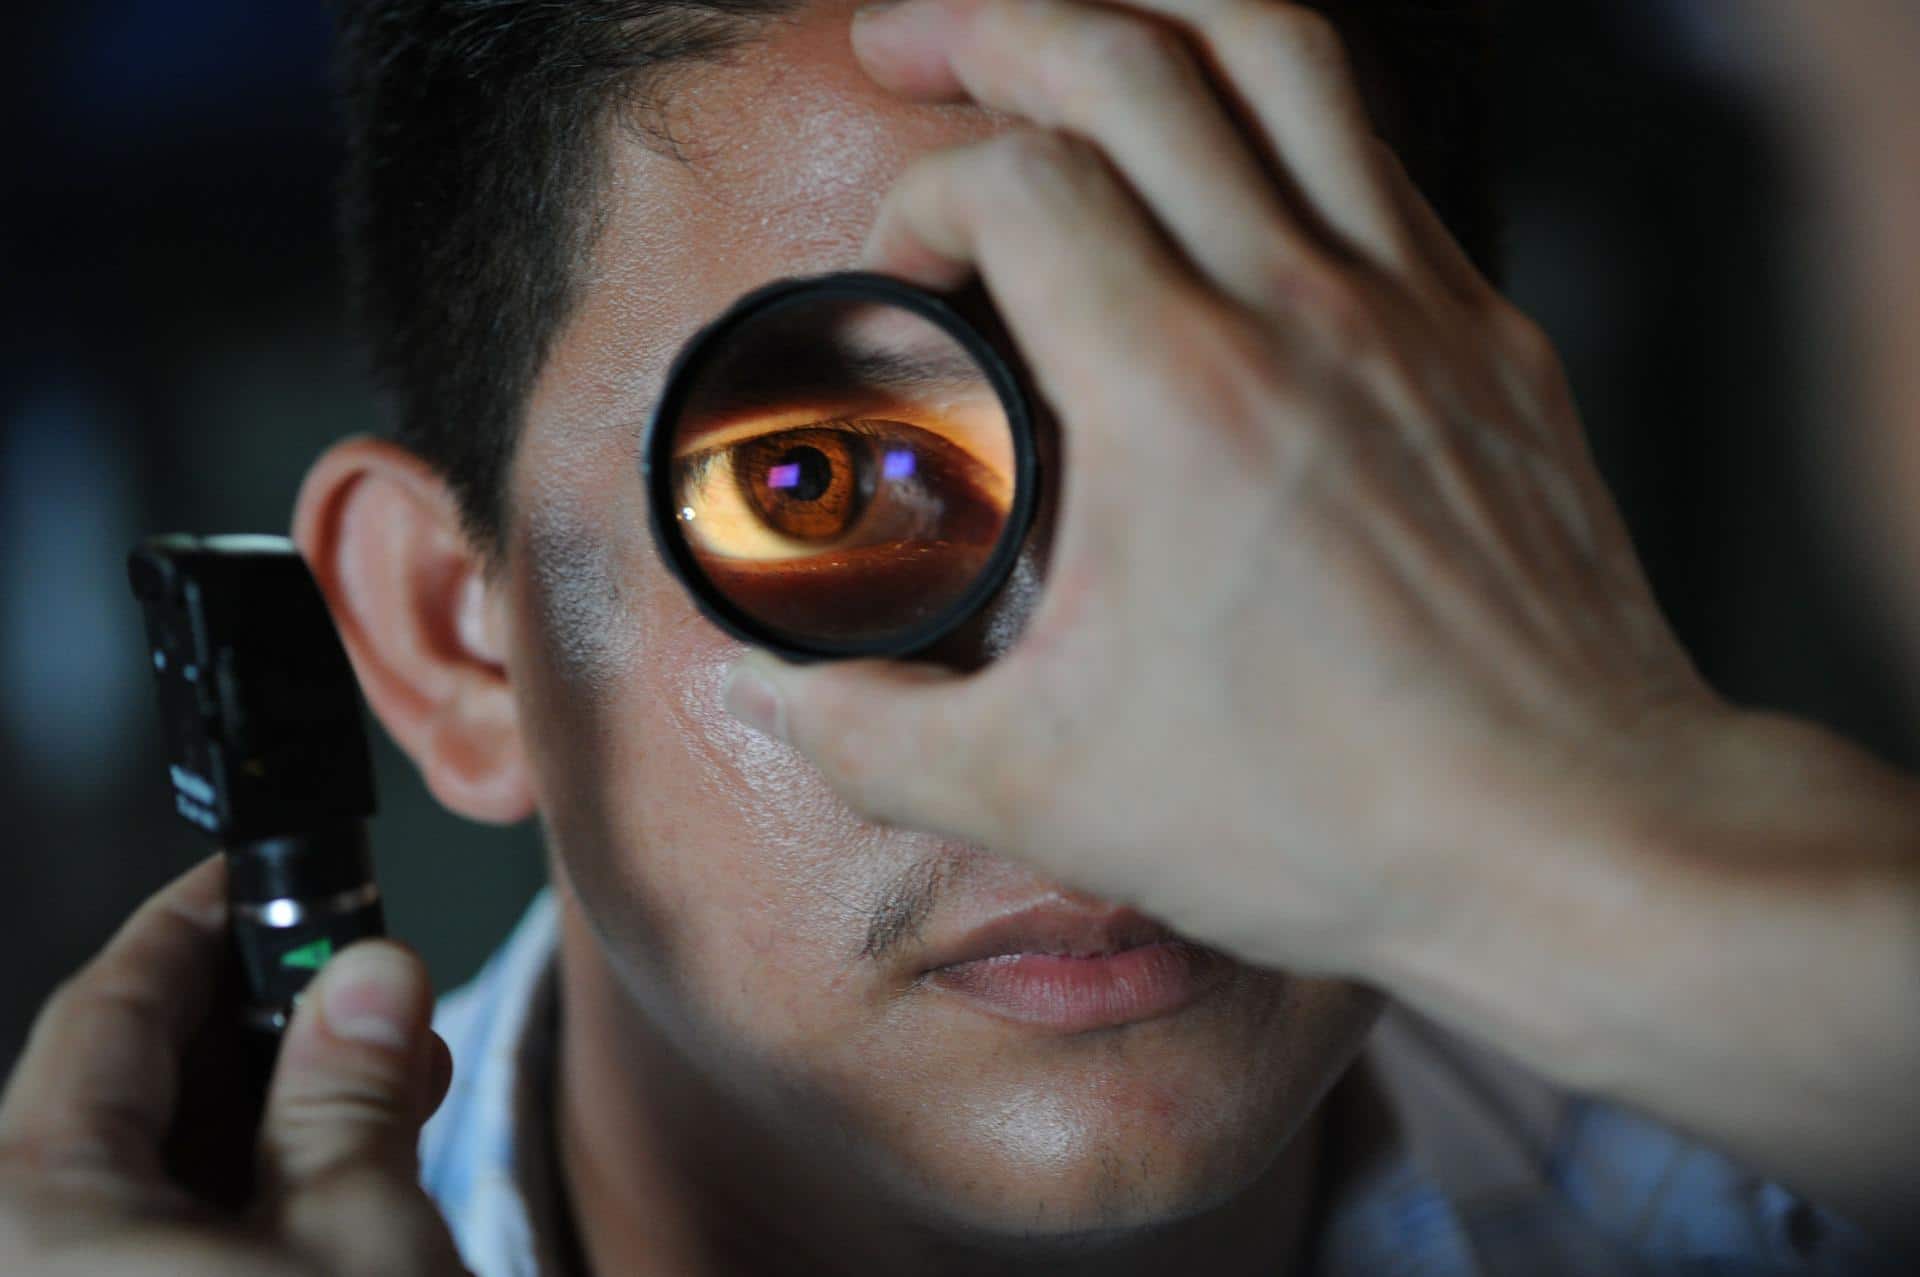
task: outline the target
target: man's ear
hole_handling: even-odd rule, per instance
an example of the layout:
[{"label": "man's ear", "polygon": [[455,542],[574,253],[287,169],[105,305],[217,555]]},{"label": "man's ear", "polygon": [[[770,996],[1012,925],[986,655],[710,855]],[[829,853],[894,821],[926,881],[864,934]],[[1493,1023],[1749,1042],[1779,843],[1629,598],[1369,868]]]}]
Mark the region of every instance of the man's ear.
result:
[{"label": "man's ear", "polygon": [[504,658],[506,613],[501,589],[490,585],[483,556],[465,533],[452,491],[428,464],[404,448],[381,440],[356,437],[333,446],[313,464],[299,492],[292,535],[318,583],[371,708],[444,806],[468,819],[507,824],[529,817],[534,808],[532,780]]}]

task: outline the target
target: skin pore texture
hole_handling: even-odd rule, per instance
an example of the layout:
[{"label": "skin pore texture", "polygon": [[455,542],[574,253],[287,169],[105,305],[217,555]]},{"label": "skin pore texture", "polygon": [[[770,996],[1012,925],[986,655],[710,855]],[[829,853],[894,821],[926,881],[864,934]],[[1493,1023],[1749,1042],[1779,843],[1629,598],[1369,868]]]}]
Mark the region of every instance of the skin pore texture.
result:
[{"label": "skin pore texture", "polygon": [[[603,1272],[849,1271],[1002,1272],[1080,1262],[1099,1271],[1281,1272],[1299,1251],[1314,1201],[1319,1102],[1355,1055],[1380,1006],[1375,994],[1349,984],[1236,968],[1179,1011],[1121,1026],[1068,1034],[1009,1023],[919,979],[933,948],[1009,911],[1048,901],[1097,905],[979,849],[861,822],[794,751],[736,722],[721,706],[726,671],[742,649],[701,618],[654,554],[637,468],[641,426],[678,345],[744,291],[776,277],[852,267],[883,193],[915,156],[1001,130],[1009,121],[974,106],[915,106],[888,95],[859,69],[848,45],[849,4],[812,4],[720,64],[692,68],[675,83],[661,125],[677,151],[617,122],[610,132],[599,229],[576,301],[536,383],[511,478],[507,553],[490,586],[561,909],[561,1037],[554,1107],[562,1175],[590,1267]],[[1007,642],[1038,572],[1030,561],[986,632],[988,645]]]}]

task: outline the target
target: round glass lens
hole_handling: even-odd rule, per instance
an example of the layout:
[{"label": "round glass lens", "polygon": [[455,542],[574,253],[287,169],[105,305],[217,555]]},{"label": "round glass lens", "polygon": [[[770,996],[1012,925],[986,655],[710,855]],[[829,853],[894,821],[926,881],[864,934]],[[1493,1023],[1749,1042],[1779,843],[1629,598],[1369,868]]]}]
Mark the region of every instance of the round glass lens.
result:
[{"label": "round glass lens", "polygon": [[671,526],[707,587],[730,607],[791,646],[807,649],[886,644],[914,634],[953,610],[988,572],[1015,505],[1018,471],[1013,430],[993,381],[961,341],[931,318],[887,301],[802,291],[725,328],[681,374],[673,418],[656,424],[653,463],[667,467]]}]

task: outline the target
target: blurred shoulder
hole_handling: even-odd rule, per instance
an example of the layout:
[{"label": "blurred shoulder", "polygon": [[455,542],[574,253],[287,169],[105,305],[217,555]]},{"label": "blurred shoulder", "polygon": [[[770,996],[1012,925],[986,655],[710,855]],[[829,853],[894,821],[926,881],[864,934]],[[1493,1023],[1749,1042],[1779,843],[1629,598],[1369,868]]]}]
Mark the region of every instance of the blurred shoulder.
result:
[{"label": "blurred shoulder", "polygon": [[1884,1272],[1865,1237],[1845,1221],[1679,1132],[1623,1107],[1567,1093],[1504,1057],[1397,1006],[1388,1012],[1363,1056],[1365,1068],[1384,1093],[1407,1157],[1437,1185],[1486,1273],[1680,1273],[1857,1275]]}]

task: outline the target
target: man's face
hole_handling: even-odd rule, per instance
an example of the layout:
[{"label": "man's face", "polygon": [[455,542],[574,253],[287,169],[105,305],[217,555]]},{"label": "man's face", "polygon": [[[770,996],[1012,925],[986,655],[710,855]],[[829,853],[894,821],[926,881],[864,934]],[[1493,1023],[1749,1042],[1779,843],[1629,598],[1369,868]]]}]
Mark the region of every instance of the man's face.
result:
[{"label": "man's face", "polygon": [[985,924],[1037,905],[1060,915],[1039,928],[1129,938],[1102,908],[981,850],[862,823],[791,751],[735,723],[720,706],[725,671],[742,650],[699,615],[654,554],[637,470],[641,426],[678,345],[744,291],[777,277],[851,267],[889,184],[917,155],[1003,129],[1010,121],[975,108],[913,106],[885,94],[860,71],[848,47],[849,5],[818,3],[722,67],[695,67],[679,82],[664,122],[679,155],[615,126],[604,222],[573,319],[554,345],[535,390],[510,489],[510,667],[554,852],[611,977],[646,1025],[723,1093],[799,1147],[833,1147],[834,1164],[945,1226],[1031,1234],[1127,1227],[1194,1214],[1258,1180],[1351,1056],[1377,1008],[1372,996],[1345,984],[1181,963],[1171,1008],[1139,1019],[1032,1017],[926,974],[927,966]]}]

